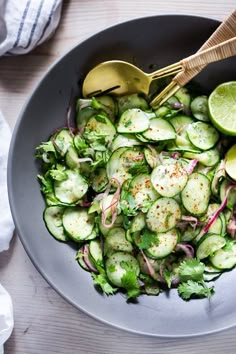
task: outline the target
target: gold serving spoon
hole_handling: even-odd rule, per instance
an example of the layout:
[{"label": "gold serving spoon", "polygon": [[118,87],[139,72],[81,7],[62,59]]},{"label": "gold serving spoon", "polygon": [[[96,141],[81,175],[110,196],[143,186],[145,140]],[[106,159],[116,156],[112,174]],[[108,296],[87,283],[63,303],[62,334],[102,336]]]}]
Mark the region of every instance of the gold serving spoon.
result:
[{"label": "gold serving spoon", "polygon": [[[144,72],[134,65],[127,62],[115,60],[103,62],[92,69],[87,75],[83,83],[82,92],[84,97],[89,97],[104,93],[111,92],[117,95],[122,95],[130,93],[139,92],[148,95],[151,82],[156,79],[171,75],[179,74],[183,76],[182,73],[197,71],[196,68],[201,66],[204,67],[210,62],[219,60],[236,54],[235,53],[234,43],[225,43],[220,49],[216,48],[209,53],[205,53],[209,61],[207,63],[204,55],[205,51],[201,51],[201,56],[196,58],[194,57],[199,55],[199,52],[177,63],[173,64],[149,74]],[[235,26],[232,27],[232,19],[235,15],[235,10],[217,29],[205,44],[204,49],[215,44],[218,44],[224,40],[232,37],[232,31],[235,35]],[[217,55],[213,52],[216,51]]]},{"label": "gold serving spoon", "polygon": [[128,93],[132,93],[139,92],[148,95],[150,87],[152,81],[163,77],[179,73],[182,69],[182,67],[179,63],[171,65],[166,68],[160,69],[150,74],[146,73],[134,65],[125,61],[115,60],[111,60],[99,64],[89,71],[83,82],[82,93],[84,97],[89,97],[98,95],[98,94],[110,92],[117,95],[124,95]]}]

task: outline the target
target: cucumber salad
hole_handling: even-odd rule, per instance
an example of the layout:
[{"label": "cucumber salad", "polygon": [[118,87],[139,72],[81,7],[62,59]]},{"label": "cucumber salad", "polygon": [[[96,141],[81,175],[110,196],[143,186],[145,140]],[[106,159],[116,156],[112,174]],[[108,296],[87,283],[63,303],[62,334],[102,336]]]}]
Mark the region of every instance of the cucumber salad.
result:
[{"label": "cucumber salad", "polygon": [[140,294],[155,295],[174,287],[182,299],[209,297],[214,293],[214,280],[236,265],[236,183],[230,178],[225,169],[225,155],[234,143],[233,138],[222,134],[213,126],[209,117],[208,96],[194,94],[190,89],[182,88],[160,108],[154,111],[142,96],[135,94],[119,97],[114,97],[107,95],[89,99],[79,98],[76,102],[76,121],[73,125],[68,116],[64,127],[55,130],[47,141],[41,143],[36,149],[36,155],[41,161],[38,177],[46,204],[43,216],[45,224],[50,234],[59,241],[77,244],[76,261],[86,271],[90,272],[96,288],[109,296],[119,291],[125,293],[128,299],[136,299]]}]

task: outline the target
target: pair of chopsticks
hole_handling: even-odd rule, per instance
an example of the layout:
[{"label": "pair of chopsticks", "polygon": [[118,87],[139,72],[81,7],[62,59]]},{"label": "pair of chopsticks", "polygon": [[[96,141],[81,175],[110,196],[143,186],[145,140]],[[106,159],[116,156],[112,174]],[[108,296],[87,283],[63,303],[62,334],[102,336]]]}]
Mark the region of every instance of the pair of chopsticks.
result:
[{"label": "pair of chopsticks", "polygon": [[166,69],[167,76],[169,72],[181,66],[181,70],[172,80],[169,85],[166,86],[150,103],[153,108],[160,106],[164,103],[203,69],[210,63],[232,56],[236,55],[236,10],[234,10],[229,17],[227,17],[198,51],[197,53],[163,69],[163,74]]}]

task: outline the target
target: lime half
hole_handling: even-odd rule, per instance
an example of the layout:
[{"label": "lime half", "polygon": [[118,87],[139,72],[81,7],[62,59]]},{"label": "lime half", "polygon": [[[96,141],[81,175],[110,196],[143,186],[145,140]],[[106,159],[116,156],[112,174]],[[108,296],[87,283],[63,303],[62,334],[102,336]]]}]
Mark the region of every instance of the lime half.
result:
[{"label": "lime half", "polygon": [[233,82],[228,82],[221,84],[215,88],[215,90],[210,94],[208,103],[209,107],[209,111],[212,122],[218,130],[226,134],[236,136],[236,81],[231,81]]},{"label": "lime half", "polygon": [[225,168],[228,175],[234,180],[236,180],[236,144],[230,148],[226,154],[225,159]]}]

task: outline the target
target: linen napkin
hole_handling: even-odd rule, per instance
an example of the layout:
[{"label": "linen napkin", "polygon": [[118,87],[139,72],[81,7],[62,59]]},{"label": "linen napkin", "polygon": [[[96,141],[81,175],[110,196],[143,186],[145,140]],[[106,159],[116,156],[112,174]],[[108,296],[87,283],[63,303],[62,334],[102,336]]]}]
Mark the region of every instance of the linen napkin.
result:
[{"label": "linen napkin", "polygon": [[[53,34],[59,23],[61,12],[62,0],[0,0],[0,56],[5,55],[17,55],[27,53],[47,39]],[[0,252],[8,249],[14,230],[14,226],[9,206],[7,190],[7,160],[9,147],[11,136],[10,130],[0,111],[0,208],[1,212],[0,217]],[[13,307],[11,298],[7,291],[0,285],[0,354],[3,354],[3,345],[11,334],[14,325],[13,312]]]}]

